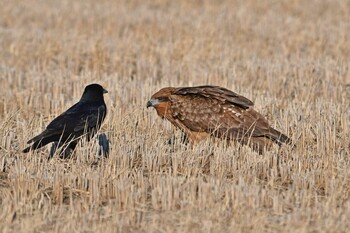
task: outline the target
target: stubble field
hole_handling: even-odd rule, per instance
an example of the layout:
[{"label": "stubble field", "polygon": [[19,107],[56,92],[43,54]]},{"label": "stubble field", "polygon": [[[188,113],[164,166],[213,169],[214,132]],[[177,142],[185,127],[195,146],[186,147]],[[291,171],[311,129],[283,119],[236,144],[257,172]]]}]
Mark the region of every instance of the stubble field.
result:
[{"label": "stubble field", "polygon": [[[10,1],[0,0],[0,232],[303,232],[350,232],[350,226],[350,42],[350,0],[217,1],[98,1],[42,0]],[[255,102],[255,108],[268,118],[274,127],[290,136],[296,144],[296,148],[275,148],[261,156],[246,147],[229,146],[208,140],[192,148],[179,142],[180,132],[158,117],[153,109],[146,109],[146,102],[154,92],[165,86],[190,86],[203,84],[220,85],[243,95]],[[21,153],[28,139],[41,132],[51,120],[79,100],[85,85],[95,82],[102,84],[109,92],[105,97],[109,113],[101,131],[107,134],[111,142],[111,153],[109,159],[97,159],[97,141],[78,146],[72,159],[61,160],[56,157],[48,162],[49,147],[27,154]],[[167,143],[174,134],[174,144]]]}]

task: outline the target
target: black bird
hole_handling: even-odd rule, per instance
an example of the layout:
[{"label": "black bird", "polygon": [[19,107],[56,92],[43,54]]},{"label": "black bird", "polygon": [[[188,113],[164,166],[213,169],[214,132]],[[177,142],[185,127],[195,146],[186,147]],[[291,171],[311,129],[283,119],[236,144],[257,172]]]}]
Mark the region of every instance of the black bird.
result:
[{"label": "black bird", "polygon": [[[74,105],[66,111],[53,120],[42,133],[28,141],[27,144],[34,143],[22,151],[25,153],[40,148],[52,142],[55,142],[55,149],[63,146],[67,149],[74,150],[79,140],[85,135],[88,141],[96,134],[105,118],[107,112],[107,108],[102,94],[108,93],[100,84],[91,84],[86,86],[83,94],[79,102]],[[53,154],[51,151],[49,159]]]}]

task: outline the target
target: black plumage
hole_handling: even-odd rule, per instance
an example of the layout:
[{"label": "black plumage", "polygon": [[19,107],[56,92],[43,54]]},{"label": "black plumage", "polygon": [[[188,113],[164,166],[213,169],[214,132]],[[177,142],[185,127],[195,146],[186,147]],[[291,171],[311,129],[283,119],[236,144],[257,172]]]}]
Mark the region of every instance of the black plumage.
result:
[{"label": "black plumage", "polygon": [[80,138],[86,136],[87,142],[96,134],[105,118],[107,112],[107,108],[102,95],[108,92],[99,84],[91,84],[86,86],[83,94],[79,102],[74,105],[66,111],[53,120],[42,133],[29,140],[28,143],[34,143],[22,151],[25,153],[40,148],[52,142],[56,143],[57,147],[69,148],[70,150],[74,150]]}]

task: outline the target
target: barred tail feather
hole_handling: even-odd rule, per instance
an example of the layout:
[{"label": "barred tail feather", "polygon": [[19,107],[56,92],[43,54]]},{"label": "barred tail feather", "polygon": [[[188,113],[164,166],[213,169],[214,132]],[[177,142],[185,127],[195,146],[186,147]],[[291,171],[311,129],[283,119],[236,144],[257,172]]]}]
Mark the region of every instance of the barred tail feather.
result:
[{"label": "barred tail feather", "polygon": [[283,143],[290,145],[294,144],[293,143],[291,139],[287,136],[271,127],[269,129],[269,135],[265,135],[269,138],[275,142],[280,145]]}]

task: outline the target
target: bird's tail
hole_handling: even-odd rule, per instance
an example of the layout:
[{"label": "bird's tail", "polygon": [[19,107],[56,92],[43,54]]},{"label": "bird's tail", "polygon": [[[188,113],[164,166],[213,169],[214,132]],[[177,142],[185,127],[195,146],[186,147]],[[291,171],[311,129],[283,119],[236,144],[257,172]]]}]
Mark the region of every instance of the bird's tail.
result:
[{"label": "bird's tail", "polygon": [[269,134],[265,136],[269,138],[279,145],[281,145],[283,143],[290,145],[293,145],[293,143],[291,139],[289,137],[282,133],[278,131],[271,127],[269,129]]},{"label": "bird's tail", "polygon": [[27,153],[31,150],[35,150],[44,146],[44,145],[40,139],[39,141],[35,141],[31,146],[29,146],[21,151],[24,153]]},{"label": "bird's tail", "polygon": [[33,142],[35,142],[30,146],[29,146],[23,150],[22,151],[23,153],[27,153],[31,150],[35,150],[40,148],[46,145],[51,142],[49,138],[42,137],[41,133],[40,135],[37,136],[33,138],[27,142],[29,144]]},{"label": "bird's tail", "polygon": [[43,135],[45,132],[44,130],[44,132],[34,137],[27,142],[27,144],[28,144],[42,140],[44,138]]},{"label": "bird's tail", "polygon": [[32,148],[32,146],[30,146],[22,150],[22,153],[28,153]]}]

